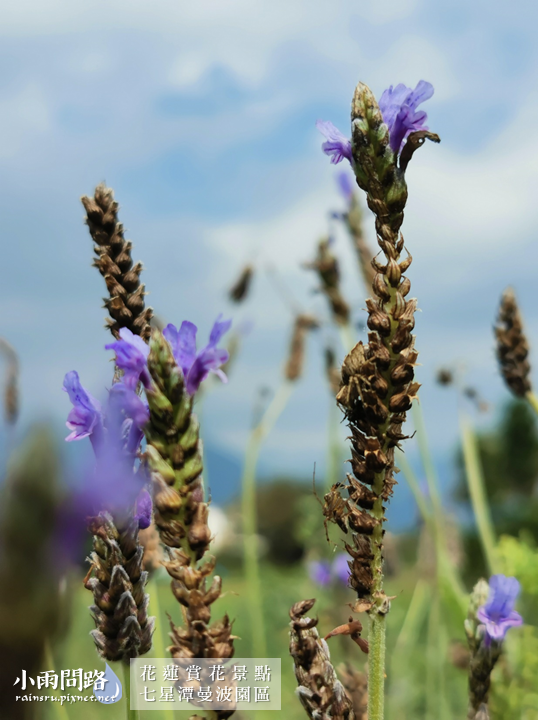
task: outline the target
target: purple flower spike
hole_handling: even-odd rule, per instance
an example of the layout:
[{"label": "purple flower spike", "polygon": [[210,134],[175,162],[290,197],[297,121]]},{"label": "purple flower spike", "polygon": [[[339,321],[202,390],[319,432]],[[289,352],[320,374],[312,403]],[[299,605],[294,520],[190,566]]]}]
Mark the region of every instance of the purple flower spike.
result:
[{"label": "purple flower spike", "polygon": [[517,597],[520,591],[520,585],[516,577],[509,577],[499,574],[491,577],[489,583],[489,596],[486,604],[478,609],[477,618],[486,626],[486,645],[490,644],[492,640],[500,642],[504,639],[507,631],[510,627],[522,625],[523,621],[522,617],[513,609]]},{"label": "purple flower spike", "polygon": [[146,529],[151,523],[153,506],[151,497],[147,490],[143,489],[138,496],[135,505],[135,517],[138,521],[140,529]]},{"label": "purple flower spike", "polygon": [[66,441],[78,440],[90,436],[95,432],[100,432],[102,425],[102,413],[100,403],[89,394],[81,385],[78,373],[74,370],[66,374],[64,378],[63,388],[68,394],[73,407],[68,416],[66,425],[72,432],[67,436]]},{"label": "purple flower spike", "polygon": [[322,145],[322,149],[325,154],[330,157],[331,164],[338,164],[345,158],[352,162],[352,158],[351,141],[347,138],[329,121],[317,120],[316,127],[327,140]]},{"label": "purple flower spike", "polygon": [[217,374],[223,382],[227,382],[227,378],[220,368],[228,359],[228,351],[217,347],[218,342],[231,326],[231,320],[221,321],[221,314],[217,319],[212,328],[208,345],[197,354],[196,349],[196,341],[197,327],[192,323],[184,321],[179,330],[174,325],[170,324],[164,329],[163,334],[170,345],[175,359],[183,372],[187,391],[190,395],[194,395],[202,382],[206,379],[210,372]]},{"label": "purple flower spike", "polygon": [[337,578],[339,582],[347,586],[350,575],[350,571],[348,562],[349,558],[348,554],[343,553],[339,553],[335,558],[332,564],[332,574]]},{"label": "purple flower spike", "polygon": [[433,86],[428,82],[421,80],[413,90],[400,83],[394,89],[392,85],[384,91],[379,101],[379,106],[385,123],[389,130],[390,146],[395,153],[399,153],[406,138],[412,132],[428,129],[426,125],[427,115],[425,111],[417,111],[417,107],[425,101],[432,97],[434,90]]},{"label": "purple flower spike", "polygon": [[344,198],[349,202],[353,195],[353,188],[354,186],[350,177],[347,172],[342,171],[338,174],[337,179],[337,183],[340,191]]},{"label": "purple flower spike", "polygon": [[109,344],[104,348],[116,351],[116,364],[124,373],[123,381],[126,386],[135,389],[139,381],[143,383],[145,387],[149,387],[151,381],[147,367],[147,359],[150,351],[148,346],[139,336],[135,335],[128,328],[121,328],[119,333],[121,339]]},{"label": "purple flower spike", "polygon": [[323,560],[321,561],[311,561],[308,565],[308,569],[309,575],[312,581],[321,586],[328,586],[331,581],[331,566],[327,561]]}]

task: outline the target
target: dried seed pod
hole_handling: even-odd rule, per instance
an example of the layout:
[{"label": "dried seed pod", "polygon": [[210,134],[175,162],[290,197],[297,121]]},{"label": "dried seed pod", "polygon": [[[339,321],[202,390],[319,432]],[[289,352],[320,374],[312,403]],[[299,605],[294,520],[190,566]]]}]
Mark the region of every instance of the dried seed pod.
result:
[{"label": "dried seed pod", "polygon": [[363,226],[363,213],[357,196],[353,193],[351,197],[348,211],[344,216],[356,253],[360,270],[367,292],[369,292],[375,277],[375,267],[373,263],[373,258],[374,254],[367,241],[364,235]]},{"label": "dried seed pod", "polygon": [[356,720],[367,720],[368,687],[367,676],[364,672],[356,671],[349,662],[338,666],[338,672],[347,694],[351,700]]},{"label": "dried seed pod", "polygon": [[126,664],[131,659],[150,651],[155,619],[147,616],[149,596],[144,590],[148,575],[142,568],[143,549],[138,542],[138,519],[128,518],[122,523],[108,513],[104,512],[91,519],[89,528],[94,537],[93,550],[89,559],[91,567],[85,582],[85,587],[93,592],[95,604],[90,608],[96,627],[91,633],[99,654],[107,661],[123,660]]},{"label": "dried seed pod", "polygon": [[331,661],[327,642],[320,638],[316,626],[318,621],[305,615],[313,606],[316,600],[305,600],[295,604],[290,611],[290,653],[293,658],[298,685],[297,694],[309,717],[313,720],[355,720],[352,704],[337,676]]},{"label": "dried seed pod", "polygon": [[292,382],[298,380],[301,376],[303,371],[306,345],[306,339],[308,331],[319,328],[319,323],[315,317],[307,314],[299,314],[295,319],[293,329],[288,358],[284,371],[284,375],[286,379]]},{"label": "dried seed pod", "polygon": [[305,268],[315,270],[318,276],[321,284],[321,291],[327,298],[329,302],[334,320],[339,325],[345,325],[349,324],[350,312],[349,306],[342,294],[340,287],[340,274],[339,265],[336,256],[332,253],[331,248],[330,238],[325,238],[319,241],[316,258],[311,262],[303,264]]},{"label": "dried seed pod", "polygon": [[529,347],[527,339],[525,335],[521,316],[513,289],[509,288],[502,294],[497,324],[495,328],[495,334],[497,342],[496,351],[501,373],[509,389],[518,397],[524,397],[531,391],[530,372],[530,365],[528,361]]},{"label": "dried seed pod", "polygon": [[131,255],[132,244],[123,237],[123,225],[117,220],[118,204],[114,199],[113,191],[102,183],[96,187],[93,197],[83,196],[81,201],[86,211],[86,222],[95,245],[94,250],[97,256],[93,262],[105,280],[110,297],[103,301],[111,317],[107,321],[107,325],[115,337],[119,337],[119,331],[123,326],[140,336],[147,342],[151,333],[150,322],[153,312],[151,308],[145,308],[144,298],[145,294],[144,286],[140,284],[141,262],[133,266]]},{"label": "dried seed pod", "polygon": [[251,264],[247,264],[242,270],[237,280],[229,291],[229,296],[232,301],[236,303],[243,302],[246,298],[250,289],[254,272],[254,268]]}]

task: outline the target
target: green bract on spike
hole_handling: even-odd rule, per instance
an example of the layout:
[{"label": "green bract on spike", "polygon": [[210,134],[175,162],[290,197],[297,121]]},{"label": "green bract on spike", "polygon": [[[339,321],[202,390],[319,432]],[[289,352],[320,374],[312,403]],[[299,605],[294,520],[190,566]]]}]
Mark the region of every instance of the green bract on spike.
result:
[{"label": "green bract on spike", "polygon": [[172,592],[184,608],[185,626],[177,627],[171,622],[172,645],[170,649],[173,657],[231,657],[234,651],[231,624],[227,615],[219,622],[210,624],[210,606],[220,594],[221,582],[219,576],[214,577],[211,587],[207,588],[207,579],[214,569],[214,561],[207,556],[211,535],[207,524],[208,504],[204,502],[202,448],[197,417],[193,414],[193,397],[187,392],[183,375],[174,358],[170,345],[159,330],[155,330],[151,336],[148,369],[153,383],[146,390],[150,413],[150,419],[145,431],[147,446],[145,458],[152,475],[155,525],[164,544],[168,549],[168,561],[162,562],[172,579]]}]

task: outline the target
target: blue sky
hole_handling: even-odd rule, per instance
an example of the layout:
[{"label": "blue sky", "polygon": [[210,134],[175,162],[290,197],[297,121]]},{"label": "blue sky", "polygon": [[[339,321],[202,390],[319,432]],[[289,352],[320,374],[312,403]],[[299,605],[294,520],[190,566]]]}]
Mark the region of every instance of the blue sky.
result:
[{"label": "blue sky", "polygon": [[[496,372],[490,331],[501,290],[509,283],[517,290],[531,338],[538,336],[535,282],[538,179],[538,139],[532,131],[538,120],[536,21],[538,10],[532,2],[395,1],[213,0],[110,1],[24,0],[0,6],[0,229],[4,250],[0,288],[1,332],[17,349],[22,359],[22,429],[36,417],[48,417],[60,428],[69,406],[61,388],[64,372],[75,368],[94,395],[104,391],[110,377],[101,304],[105,283],[91,265],[91,248],[79,199],[103,179],[114,188],[136,259],[143,260],[150,304],[168,321],[193,320],[205,336],[219,311],[254,324],[228,386],[216,389],[205,403],[203,417],[206,443],[240,459],[259,386],[276,389],[289,337],[291,314],[266,275],[273,268],[299,304],[328,318],[323,298],[312,294],[316,279],[300,268],[327,227],[327,211],[343,207],[334,182],[335,171],[322,153],[314,122],[321,116],[348,131],[350,100],[357,80],[366,81],[378,95],[390,84],[428,79],[437,89],[427,108],[430,127],[442,136],[441,146],[428,145],[415,157],[408,173],[410,196],[403,232],[414,261],[409,274],[422,311],[417,320],[417,345],[421,352],[422,404],[438,460],[449,456],[457,434],[456,401],[432,383],[437,367],[448,362],[465,366],[468,378],[494,406],[507,397]],[[327,332],[322,330],[310,343],[307,373],[265,447],[262,472],[309,476],[314,462],[323,467],[328,396],[321,372],[321,351]],[[250,304],[239,310],[226,304],[226,289],[242,263],[253,260],[260,269]],[[359,318],[364,297],[346,236],[339,232],[335,248],[342,259],[345,289]],[[373,244],[373,223],[368,219],[367,232]]]}]

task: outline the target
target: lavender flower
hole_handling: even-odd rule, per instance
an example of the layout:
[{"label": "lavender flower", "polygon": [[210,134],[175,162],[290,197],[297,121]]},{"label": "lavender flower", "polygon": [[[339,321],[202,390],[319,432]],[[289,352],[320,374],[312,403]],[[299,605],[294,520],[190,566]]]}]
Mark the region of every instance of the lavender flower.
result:
[{"label": "lavender flower", "polygon": [[88,393],[81,385],[78,373],[74,370],[65,375],[63,388],[68,394],[73,407],[68,416],[66,424],[68,428],[72,431],[65,441],[79,440],[91,435],[95,432],[99,432],[102,420],[102,413],[100,403]]},{"label": "lavender flower", "polygon": [[486,645],[490,644],[492,640],[499,642],[503,640],[509,628],[523,624],[523,618],[513,609],[517,597],[520,591],[520,584],[515,577],[509,577],[499,574],[491,577],[489,583],[489,595],[486,604],[477,609],[477,619],[486,626]]},{"label": "lavender flower", "polygon": [[190,395],[194,395],[203,381],[212,372],[218,376],[223,382],[227,382],[227,377],[220,368],[228,359],[228,352],[224,349],[217,347],[218,342],[231,326],[231,320],[221,321],[221,315],[219,315],[211,331],[209,342],[200,352],[196,352],[196,342],[197,326],[190,322],[184,321],[179,330],[173,325],[169,323],[162,333],[171,346],[173,355],[184,375],[187,391]]},{"label": "lavender flower", "polygon": [[390,146],[395,153],[399,153],[406,138],[412,132],[427,129],[426,125],[427,115],[425,111],[417,111],[417,107],[425,101],[432,97],[434,90],[433,86],[428,82],[421,80],[413,90],[400,83],[394,89],[392,85],[384,91],[379,101],[379,106],[385,123],[389,130]]},{"label": "lavender flower", "polygon": [[325,154],[330,157],[331,164],[338,164],[345,158],[352,162],[352,158],[351,141],[347,138],[329,121],[317,120],[316,127],[327,140],[322,145],[322,149]]},{"label": "lavender flower", "polygon": [[152,517],[152,500],[150,495],[146,489],[143,489],[139,494],[136,500],[135,507],[135,517],[138,521],[140,529],[145,529],[150,526]]},{"label": "lavender flower", "polygon": [[329,585],[331,581],[331,567],[328,561],[323,560],[319,561],[311,561],[308,565],[309,576],[313,582],[323,587]]},{"label": "lavender flower", "polygon": [[343,171],[337,175],[337,181],[338,187],[345,200],[349,203],[353,195],[353,191],[354,185],[350,177],[347,172]]},{"label": "lavender flower", "polygon": [[334,577],[341,583],[347,587],[350,575],[350,570],[348,562],[348,555],[345,553],[339,553],[335,558],[332,564],[331,572]]},{"label": "lavender flower", "polygon": [[[400,83],[395,88],[391,86],[383,92],[378,104],[385,124],[388,126],[390,146],[394,153],[399,154],[406,139],[410,133],[421,130],[427,130],[425,123],[428,117],[425,111],[416,108],[432,96],[435,90],[429,82],[421,80],[413,90]],[[323,134],[327,141],[322,146],[323,152],[331,158],[331,163],[338,164],[346,157],[353,164],[353,159],[351,141],[347,138],[329,121],[317,120],[316,125],[317,129]],[[347,191],[341,186],[343,193]]]},{"label": "lavender flower", "polygon": [[[100,404],[82,387],[77,371],[66,373],[64,386],[74,406],[69,415],[67,426],[73,431],[65,440],[70,441],[89,437],[96,456],[96,466],[77,490],[71,500],[71,514],[78,522],[105,509],[112,511],[125,509],[133,506],[143,486],[148,481],[141,467],[135,472],[134,465],[143,435],[143,428],[149,417],[148,408],[132,389],[121,383],[116,384],[110,389],[106,411],[102,410]],[[142,497],[137,502],[137,513],[142,519],[151,514],[151,501]]]},{"label": "lavender flower", "polygon": [[124,371],[123,382],[129,388],[135,389],[139,381],[143,383],[145,387],[149,387],[151,382],[147,366],[147,360],[149,353],[149,346],[144,342],[140,336],[134,334],[127,328],[121,328],[119,332],[120,339],[105,346],[105,349],[113,349],[116,353],[116,366]]}]

